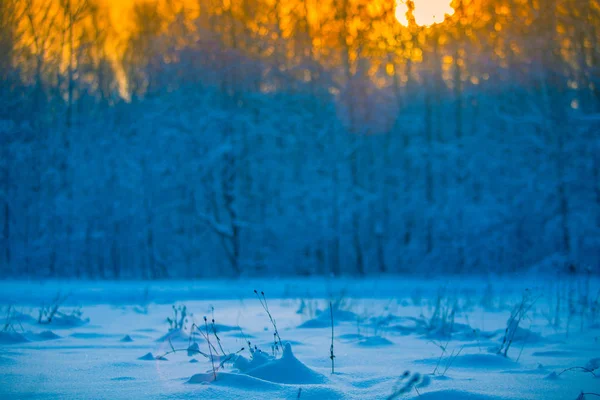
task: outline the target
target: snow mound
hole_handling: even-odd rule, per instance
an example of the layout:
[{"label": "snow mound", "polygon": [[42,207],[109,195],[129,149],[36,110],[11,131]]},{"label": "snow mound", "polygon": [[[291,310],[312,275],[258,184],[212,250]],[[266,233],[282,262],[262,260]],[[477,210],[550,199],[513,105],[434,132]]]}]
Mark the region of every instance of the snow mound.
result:
[{"label": "snow mound", "polygon": [[421,393],[421,395],[417,395],[412,399],[427,400],[446,400],[450,399],[455,400],[509,400],[509,398],[486,395],[465,391],[454,390],[440,390],[440,391]]},{"label": "snow mound", "polygon": [[111,337],[113,337],[116,335],[112,335],[94,332],[81,332],[77,333],[74,333],[69,336],[75,338],[80,339],[99,339]]},{"label": "snow mound", "polygon": [[159,332],[159,330],[152,328],[141,328],[139,329],[135,329],[134,332],[151,333]]},{"label": "snow mound", "polygon": [[151,361],[156,359],[152,353],[148,353],[143,356],[138,358],[138,360]]},{"label": "snow mound", "polygon": [[[331,326],[331,315],[329,310],[318,312],[317,317],[306,321],[297,327],[299,328],[323,328]],[[338,325],[339,322],[353,322],[357,320],[357,315],[350,311],[337,309],[333,311],[334,325]]]},{"label": "snow mound", "polygon": [[372,337],[367,337],[359,341],[358,344],[359,346],[368,347],[374,347],[387,346],[394,345],[392,344],[394,343],[387,339],[380,336],[370,336]]},{"label": "snow mound", "polygon": [[148,313],[148,308],[146,307],[135,306],[131,309],[136,313],[138,314],[147,315]]},{"label": "snow mound", "polygon": [[56,328],[60,328],[65,329],[79,327],[83,326],[89,323],[89,318],[81,318],[80,316],[73,314],[67,314],[57,313],[52,320],[49,325],[50,325]]},{"label": "snow mound", "polygon": [[547,375],[549,371],[542,365],[540,363],[537,368],[531,369],[526,369],[507,371],[503,371],[501,372],[507,374],[511,374],[538,375]]},{"label": "snow mound", "polygon": [[[358,317],[356,313],[347,310],[337,309],[333,310],[334,321],[355,322]],[[331,316],[329,310],[325,310],[319,314],[319,318],[320,317],[331,320]]]},{"label": "snow mound", "polygon": [[287,384],[320,384],[326,381],[325,377],[309,368],[295,357],[290,344],[285,343],[282,358],[271,360],[255,368],[247,370],[246,374],[266,381]]},{"label": "snow mound", "polygon": [[559,375],[555,372],[553,372],[549,374],[543,379],[550,380],[557,380],[559,379]]},{"label": "snow mound", "polygon": [[372,319],[372,323],[377,326],[386,326],[404,335],[413,334],[423,335],[431,339],[446,339],[450,338],[458,340],[467,341],[484,338],[488,339],[497,335],[497,332],[482,332],[473,328],[467,324],[457,323],[438,323],[434,324],[423,317],[407,317],[390,315],[385,317]]},{"label": "snow mound", "polygon": [[138,360],[149,361],[153,361],[155,360],[160,361],[166,361],[168,360],[164,357],[160,357],[162,356],[155,357],[152,353],[149,352],[143,356],[138,358]]},{"label": "snow mound", "polygon": [[192,343],[187,349],[187,353],[188,357],[191,357],[198,354],[204,354],[200,351],[199,344],[197,343]]},{"label": "snow mound", "polygon": [[457,325],[453,328],[451,336],[453,340],[454,339],[462,341],[470,341],[475,340],[479,341],[482,339],[488,340],[493,338],[499,333],[495,332],[487,332],[472,328],[468,325],[464,324],[454,324]]},{"label": "snow mound", "polygon": [[[171,329],[168,333],[162,336],[155,341],[158,342],[168,342],[169,340],[172,342],[189,342],[190,336],[188,333],[181,329]],[[199,335],[193,334],[192,337],[193,338]]]},{"label": "snow mound", "polygon": [[[465,354],[454,357],[450,368],[465,368],[488,369],[506,369],[518,367],[519,364],[503,356],[492,354]],[[437,364],[440,358],[432,358],[430,359],[418,360],[417,363],[432,364]],[[442,360],[442,364],[447,361]]]},{"label": "snow mound", "polygon": [[577,356],[577,353],[570,351],[554,350],[550,350],[548,351],[542,351],[534,352],[533,351],[532,356],[543,357],[573,357]]},{"label": "snow mound", "polygon": [[[302,329],[309,328],[324,328],[329,327],[331,326],[331,322],[330,320],[326,320],[316,317],[318,318],[311,319],[306,321],[297,327]],[[336,323],[333,324],[337,325]]]},{"label": "snow mound", "polygon": [[222,355],[217,355],[213,354],[211,358],[209,355],[209,359],[210,359],[216,363],[219,364],[233,363],[236,361],[237,355],[238,354],[232,353],[228,353],[230,354]]},{"label": "snow mound", "polygon": [[233,332],[235,333],[227,333],[228,337],[246,339],[254,339],[255,337],[255,336],[251,334],[238,332]]},{"label": "snow mound", "polygon": [[416,333],[422,334],[429,338],[436,339],[444,339],[451,338],[459,340],[472,340],[476,338],[476,332],[473,328],[466,324],[458,323],[441,323],[441,326],[431,326],[430,324],[420,325],[420,330]]},{"label": "snow mound", "polygon": [[197,342],[193,342],[187,349],[187,353],[188,357],[192,357],[197,355],[201,355],[208,358],[210,356],[209,355],[200,350],[199,344]]},{"label": "snow mound", "polygon": [[11,313],[9,318],[3,316],[0,320],[2,324],[5,324],[8,320],[13,321],[15,321],[23,323],[36,323],[37,321],[35,318],[28,314],[16,311],[13,309],[12,313]]},{"label": "snow mound", "polygon": [[594,371],[594,370],[599,369],[600,369],[600,358],[593,358],[588,361],[585,366],[586,369]]},{"label": "snow mound", "polygon": [[[239,329],[240,328],[231,326],[220,324],[214,324],[214,327],[218,334],[219,333],[224,332],[239,331]],[[212,326],[210,328],[212,331]]]},{"label": "snow mound", "polygon": [[265,364],[275,359],[266,353],[259,351],[255,351],[251,360],[249,360],[243,356],[238,356],[235,361],[233,367],[243,372],[256,368]]},{"label": "snow mound", "polygon": [[348,340],[352,341],[353,340],[360,340],[365,338],[365,336],[361,334],[352,333],[350,334],[343,334],[338,336],[337,335],[338,339]]},{"label": "snow mound", "polygon": [[[528,345],[532,345],[547,342],[547,339],[542,336],[541,334],[537,333],[525,328],[518,327],[513,338],[513,343],[521,343],[525,342]],[[501,339],[504,337],[505,329],[497,330],[496,333]]]},{"label": "snow mound", "polygon": [[29,342],[29,341],[23,334],[16,332],[0,332],[0,344],[15,344]]},{"label": "snow mound", "polygon": [[35,341],[40,341],[53,340],[60,339],[61,337],[53,332],[49,330],[45,331],[43,331],[39,333],[28,332],[26,335],[28,340]]},{"label": "snow mound", "polygon": [[242,374],[223,372],[217,372],[215,381],[215,376],[212,371],[211,372],[201,373],[193,375],[186,383],[191,384],[203,384],[220,385],[245,389],[264,390],[276,390],[281,389],[280,386],[273,383]]},{"label": "snow mound", "polygon": [[129,336],[131,335],[127,335],[121,339],[120,338],[120,342],[126,342],[124,343],[133,342],[133,339]]},{"label": "snow mound", "polygon": [[396,330],[403,334],[409,334],[424,330],[423,329],[423,321],[420,319],[412,317],[403,317],[392,315],[386,317],[373,320],[373,324],[374,323],[380,326],[387,326],[392,329]]}]

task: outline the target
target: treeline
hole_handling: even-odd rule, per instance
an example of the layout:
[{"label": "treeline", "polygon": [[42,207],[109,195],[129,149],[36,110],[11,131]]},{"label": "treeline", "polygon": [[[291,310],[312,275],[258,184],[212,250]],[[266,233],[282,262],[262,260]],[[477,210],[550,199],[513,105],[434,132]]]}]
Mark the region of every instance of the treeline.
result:
[{"label": "treeline", "polygon": [[416,25],[413,2],[406,1],[408,27],[397,22],[395,0],[257,0],[139,1],[125,19],[128,26],[114,25],[115,17],[99,0],[2,0],[0,6],[0,276],[147,278],[297,274],[335,274],[476,272],[480,273],[562,268],[566,263],[599,271],[600,240],[600,3],[596,0],[454,0],[455,13],[444,22],[427,28]]}]

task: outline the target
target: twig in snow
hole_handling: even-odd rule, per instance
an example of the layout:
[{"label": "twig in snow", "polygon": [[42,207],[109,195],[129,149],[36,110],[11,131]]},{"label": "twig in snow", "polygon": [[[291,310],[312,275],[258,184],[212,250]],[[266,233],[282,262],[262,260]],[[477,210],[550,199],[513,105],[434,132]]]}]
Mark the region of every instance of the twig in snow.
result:
[{"label": "twig in snow", "polygon": [[240,353],[246,349],[243,347],[235,353],[232,353],[228,355],[219,363],[219,367],[216,369],[219,369],[224,368],[224,364],[231,360],[232,358]]},{"label": "twig in snow", "polygon": [[216,369],[215,369],[211,346],[209,334],[208,325],[206,316],[204,316],[205,327],[206,329],[206,333],[205,337],[208,343],[209,351],[210,358],[213,371],[214,378],[215,382],[217,378],[216,373]]},{"label": "twig in snow", "polygon": [[334,357],[335,359],[334,350],[334,324],[333,309],[331,301],[330,302],[330,306],[331,326],[331,344],[330,349],[331,369],[331,373],[334,374]]},{"label": "twig in snow", "polygon": [[217,333],[214,316],[214,307],[212,308],[213,316],[211,323],[211,326],[213,334],[215,337],[217,341],[217,343],[223,355],[226,355],[226,353],[223,348],[221,344],[221,340]]},{"label": "twig in snow", "polygon": [[523,340],[523,342],[518,356],[516,360],[516,362],[519,362],[521,356],[524,350],[525,345],[529,336],[531,332],[531,323],[530,325],[527,334]]},{"label": "twig in snow", "polygon": [[594,377],[598,378],[599,376],[594,373],[594,371],[588,368],[584,367],[576,366],[577,367],[572,367],[565,369],[556,375],[559,376],[566,372],[574,370],[581,370],[588,373],[592,374]]},{"label": "twig in snow", "polygon": [[15,325],[15,320],[19,327],[20,327],[22,332],[24,332],[24,329],[21,323],[18,319],[14,318],[15,312],[15,308],[11,305],[9,305],[7,310],[7,314],[5,319],[5,323],[2,329],[3,332],[7,332],[11,330],[14,332],[17,332],[14,325]]},{"label": "twig in snow", "polygon": [[205,333],[195,322],[192,325],[192,329],[191,334],[195,333],[194,332],[195,328],[204,339],[215,354],[218,354],[218,352],[212,343],[209,338],[209,333],[208,329]]},{"label": "twig in snow", "polygon": [[[279,342],[279,346],[283,349],[283,347],[281,339],[277,328],[276,323],[270,312],[264,292],[262,290],[260,293],[260,297],[256,289],[254,292],[259,300],[260,303],[263,308],[266,312],[274,328],[274,333],[277,338]],[[261,298],[262,295],[262,300]]]},{"label": "twig in snow", "polygon": [[579,396],[578,396],[576,400],[585,400],[585,396],[593,396],[600,397],[600,394],[595,393],[591,392],[586,392],[588,393],[581,392]]},{"label": "twig in snow", "polygon": [[43,306],[39,311],[38,324],[51,324],[52,320],[57,313],[62,304],[70,295],[61,296],[60,291],[53,301],[51,305],[47,307]]},{"label": "twig in snow", "polygon": [[203,356],[207,358],[209,358],[209,356],[205,353],[201,351],[200,350],[187,348],[188,349],[175,349],[173,348],[172,350],[165,353],[161,355],[156,357],[157,359],[166,357],[168,355],[180,352],[186,352],[189,354],[193,353],[202,355]]},{"label": "twig in snow", "polygon": [[[386,398],[386,400],[393,400],[397,399],[402,395],[409,393],[413,388],[416,389],[416,385],[421,381],[421,374],[417,373],[411,375],[410,371],[405,371],[402,376],[400,376],[395,386],[394,391],[391,395]],[[400,388],[399,384],[408,378],[409,378]]]},{"label": "twig in snow", "polygon": [[460,354],[464,348],[464,346],[462,346],[456,354],[455,356],[454,354],[454,350],[453,350],[448,362],[441,376],[445,376],[446,373],[450,367],[456,359]]},{"label": "twig in snow", "polygon": [[449,343],[449,341],[447,342],[445,346],[444,346],[433,341],[431,341],[431,342],[442,350],[442,352],[439,357],[433,372],[432,371],[432,375],[435,375],[438,369],[442,359],[446,352],[447,347]]},{"label": "twig in snow", "polygon": [[532,299],[529,289],[526,289],[521,301],[519,305],[513,310],[507,323],[502,343],[496,354],[500,354],[506,357],[509,349],[518,331],[520,322],[524,319],[526,315],[536,302],[541,296]]},{"label": "twig in snow", "polygon": [[250,340],[247,338],[242,329],[239,325],[237,327],[239,330],[244,340],[248,345],[248,349],[250,353],[250,356],[253,357],[254,353]]}]

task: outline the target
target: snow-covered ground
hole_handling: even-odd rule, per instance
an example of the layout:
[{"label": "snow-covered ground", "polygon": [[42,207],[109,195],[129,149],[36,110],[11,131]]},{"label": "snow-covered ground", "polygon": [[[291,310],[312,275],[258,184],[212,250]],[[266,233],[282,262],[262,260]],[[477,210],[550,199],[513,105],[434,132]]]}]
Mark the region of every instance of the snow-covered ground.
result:
[{"label": "snow-covered ground", "polygon": [[[528,277],[499,279],[440,279],[423,280],[388,277],[379,279],[350,280],[311,279],[174,282],[0,282],[0,399],[44,398],[53,399],[171,399],[182,398],[221,399],[486,399],[577,399],[581,392],[600,393],[600,310],[598,304],[599,282],[585,277],[543,280]],[[334,326],[334,374],[331,370],[331,312]],[[53,314],[53,301],[60,292],[60,308]],[[280,343],[266,308],[277,325]],[[40,308],[45,308],[41,325],[38,321]],[[505,356],[496,354],[510,344]],[[520,323],[509,321],[512,313]]]}]

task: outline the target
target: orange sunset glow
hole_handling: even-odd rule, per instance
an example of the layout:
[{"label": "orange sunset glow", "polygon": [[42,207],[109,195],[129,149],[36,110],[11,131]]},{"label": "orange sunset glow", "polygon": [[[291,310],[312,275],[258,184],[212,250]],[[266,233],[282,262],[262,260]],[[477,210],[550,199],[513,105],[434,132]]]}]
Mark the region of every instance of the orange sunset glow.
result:
[{"label": "orange sunset glow", "polygon": [[[332,74],[333,81],[340,83],[359,71],[378,87],[390,86],[391,82],[403,86],[411,81],[420,82],[423,78],[418,66],[427,60],[421,71],[434,71],[449,88],[455,86],[457,79],[474,84],[489,79],[489,72],[474,68],[478,54],[473,52],[467,53],[467,48],[481,48],[491,52],[487,58],[506,68],[508,57],[515,63],[526,55],[528,27],[537,19],[542,26],[547,22],[538,15],[538,6],[531,8],[526,0],[513,0],[515,10],[511,11],[505,1],[497,0],[305,0],[247,0],[242,2],[193,0],[9,0],[18,14],[23,15],[16,23],[15,61],[27,54],[34,58],[46,60],[42,68],[57,68],[62,72],[76,73],[81,53],[78,49],[89,51],[94,62],[109,61],[122,97],[129,98],[132,90],[144,92],[150,80],[139,75],[140,67],[151,60],[172,64],[179,56],[172,53],[210,37],[218,39],[222,45],[253,59],[282,64],[278,68],[293,71],[304,80],[313,81],[317,75],[308,70],[298,71],[296,66],[306,64],[307,58],[327,69],[346,71]],[[566,62],[574,62],[572,47],[593,48],[593,41],[574,37],[561,18],[554,31]],[[81,79],[95,79],[92,75],[76,74]],[[568,8],[560,8],[555,12],[566,15]],[[589,4],[594,11],[598,6],[595,0]],[[326,89],[337,94],[339,89],[333,87]],[[25,68],[24,73],[30,73],[33,69]]]}]

